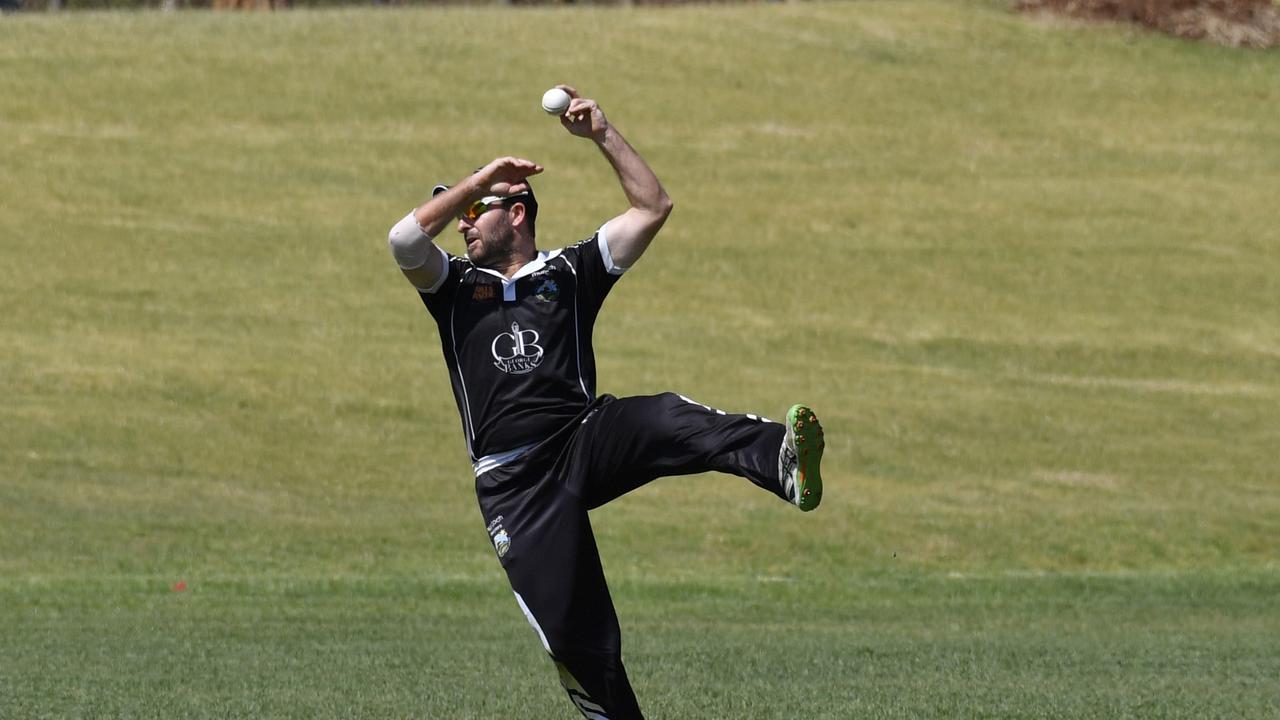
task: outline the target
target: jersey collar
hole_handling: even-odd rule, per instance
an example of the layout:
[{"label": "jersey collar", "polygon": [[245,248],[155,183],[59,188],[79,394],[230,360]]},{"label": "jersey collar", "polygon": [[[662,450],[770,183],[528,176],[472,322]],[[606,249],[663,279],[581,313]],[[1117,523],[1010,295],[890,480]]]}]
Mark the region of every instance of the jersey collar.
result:
[{"label": "jersey collar", "polygon": [[548,262],[560,254],[561,250],[554,251],[540,251],[534,259],[523,266],[509,279],[494,270],[477,266],[472,262],[473,268],[481,272],[489,274],[499,279],[502,283],[504,300],[509,301],[515,301],[515,281],[535,273],[545,267]]}]

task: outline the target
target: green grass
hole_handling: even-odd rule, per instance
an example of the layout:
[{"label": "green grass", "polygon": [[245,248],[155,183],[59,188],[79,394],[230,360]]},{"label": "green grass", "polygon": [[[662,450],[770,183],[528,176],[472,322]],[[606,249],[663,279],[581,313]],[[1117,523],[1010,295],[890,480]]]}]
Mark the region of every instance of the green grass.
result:
[{"label": "green grass", "polygon": [[[1274,577],[1167,577],[915,578],[898,576],[757,583],[753,578],[708,581],[626,580],[614,583],[637,691],[654,717],[846,718],[991,717],[1075,718],[1270,717],[1280,710],[1272,685],[1280,664],[1274,650]],[[0,599],[23,605],[0,648],[0,662],[21,669],[11,683],[10,717],[35,717],[567,717],[571,714],[536,641],[498,578],[467,579],[244,579],[208,582],[184,593],[171,593],[160,583],[132,580],[38,582],[0,592]],[[779,613],[788,608],[807,608],[812,617],[791,619]]]},{"label": "green grass", "polygon": [[620,10],[463,8],[231,14],[85,13],[0,19],[0,657],[0,717],[571,717],[488,547],[433,326],[385,251],[385,231],[431,188],[503,153],[542,162],[540,242],[551,248],[586,237],[624,202],[603,159],[537,109],[544,87],[567,80],[594,96],[657,170],[678,205],[659,241],[611,295],[596,334],[601,390],[620,395],[675,390],[721,408],[778,416],[794,401],[813,403],[827,425],[826,503],[805,517],[730,477],[662,480],[593,515],[622,619],[628,668],[652,717],[1223,717],[1278,717],[1280,479],[1280,232],[1271,209],[1280,179],[1280,54],[1223,50],[1124,29],[1030,22],[993,3],[907,1]]}]

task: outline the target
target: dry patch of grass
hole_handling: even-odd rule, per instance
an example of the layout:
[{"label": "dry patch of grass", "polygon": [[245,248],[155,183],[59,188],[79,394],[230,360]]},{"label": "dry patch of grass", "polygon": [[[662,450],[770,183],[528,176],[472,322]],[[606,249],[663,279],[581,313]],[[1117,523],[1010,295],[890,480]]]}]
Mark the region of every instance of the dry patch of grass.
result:
[{"label": "dry patch of grass", "polygon": [[1133,23],[1178,37],[1204,41],[1226,46],[1265,49],[1280,46],[1280,6],[1272,0],[1018,0],[1014,8],[1027,13],[1047,13],[1085,20]]}]

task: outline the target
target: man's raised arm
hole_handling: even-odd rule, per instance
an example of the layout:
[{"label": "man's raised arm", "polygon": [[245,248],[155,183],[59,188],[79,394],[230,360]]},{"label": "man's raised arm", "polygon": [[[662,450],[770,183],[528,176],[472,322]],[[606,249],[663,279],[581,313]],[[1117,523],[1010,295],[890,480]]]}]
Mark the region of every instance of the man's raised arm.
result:
[{"label": "man's raised arm", "polygon": [[558,85],[571,96],[570,106],[560,121],[573,135],[593,139],[615,171],[630,205],[629,209],[606,223],[605,235],[610,255],[617,265],[624,268],[629,267],[641,256],[665,222],[673,207],[673,203],[656,176],[644,160],[617,130],[611,126],[594,100],[582,98],[574,88],[566,85]]},{"label": "man's raised arm", "polygon": [[506,157],[496,159],[454,185],[433,196],[395,225],[390,231],[388,240],[391,251],[406,278],[416,287],[422,290],[433,290],[446,270],[445,254],[433,242],[469,204],[486,195],[503,196],[520,192],[528,187],[523,181],[529,176],[541,172],[543,168],[535,163],[519,158]]}]

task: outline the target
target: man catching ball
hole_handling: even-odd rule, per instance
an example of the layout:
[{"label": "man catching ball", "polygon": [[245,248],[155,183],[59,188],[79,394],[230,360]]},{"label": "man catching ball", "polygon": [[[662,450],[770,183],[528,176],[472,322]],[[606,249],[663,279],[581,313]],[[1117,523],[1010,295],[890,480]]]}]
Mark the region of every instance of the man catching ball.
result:
[{"label": "man catching ball", "polygon": [[[793,405],[782,425],[754,415],[731,415],[671,393],[625,399],[597,393],[592,334],[597,315],[612,286],[636,263],[667,219],[674,205],[650,167],[608,121],[596,102],[559,85],[572,99],[560,122],[571,134],[593,141],[616,172],[630,207],[605,223],[588,239],[558,250],[538,251],[534,235],[539,206],[528,178],[544,168],[526,159],[500,157],[451,186],[436,185],[430,199],[395,225],[388,238],[394,258],[436,322],[476,480],[477,497],[485,525],[520,606],[557,667],[562,684],[577,709],[590,720],[628,720],[643,718],[621,659],[620,630],[590,526],[587,512],[659,477],[718,471],[737,475],[807,512],[817,507],[823,494],[819,466],[824,446],[822,428],[811,409]],[[466,255],[452,256],[432,242],[451,224],[463,237]]]}]

